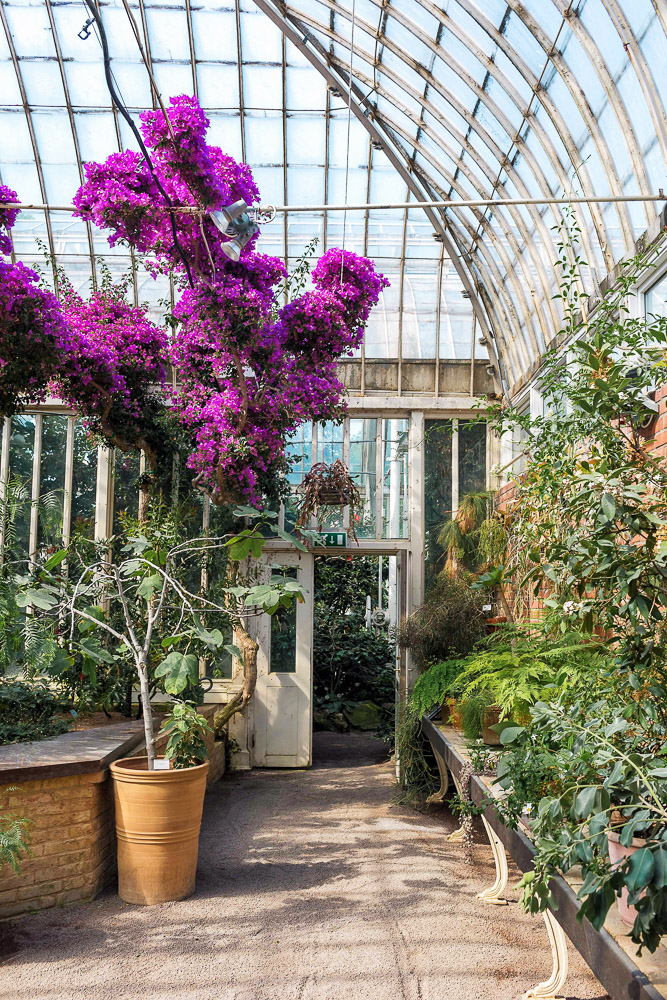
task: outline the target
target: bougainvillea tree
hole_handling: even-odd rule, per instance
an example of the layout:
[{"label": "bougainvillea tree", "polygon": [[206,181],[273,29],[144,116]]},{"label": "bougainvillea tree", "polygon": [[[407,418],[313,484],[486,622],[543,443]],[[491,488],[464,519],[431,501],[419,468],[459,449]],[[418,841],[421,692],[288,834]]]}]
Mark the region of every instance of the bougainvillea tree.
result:
[{"label": "bougainvillea tree", "polygon": [[[174,312],[176,323],[168,355],[178,375],[173,409],[193,442],[188,462],[197,484],[218,503],[241,499],[254,503],[276,492],[287,470],[286,437],[304,421],[337,418],[343,412],[343,392],[335,373],[336,359],[360,345],[365,320],[387,282],[367,259],[334,249],[324,255],[313,271],[313,289],[281,306],[277,294],[286,276],[282,261],[258,252],[254,235],[235,262],[225,254],[223,237],[209,214],[241,199],[250,205],[260,198],[250,170],[205,141],[208,122],[195,97],[172,97],[167,113],[149,110],[141,115],[141,131],[151,155],[152,170],[140,154],[127,151],[86,167],[86,181],[74,199],[79,216],[111,231],[110,244],[123,243],[149,256],[149,268],[173,275],[181,292]],[[164,190],[174,209],[167,204],[159,189]]]}]

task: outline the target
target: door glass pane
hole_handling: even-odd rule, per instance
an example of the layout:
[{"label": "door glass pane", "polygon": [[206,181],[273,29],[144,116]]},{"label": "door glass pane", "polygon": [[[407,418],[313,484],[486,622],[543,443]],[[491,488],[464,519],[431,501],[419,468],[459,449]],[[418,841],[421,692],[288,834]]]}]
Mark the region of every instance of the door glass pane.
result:
[{"label": "door glass pane", "polygon": [[68,417],[61,415],[45,414],[42,419],[42,446],[40,466],[40,499],[38,523],[38,548],[59,546],[62,540],[63,526],[63,508],[65,484],[65,471]]},{"label": "door glass pane", "polygon": [[[291,673],[296,672],[296,622],[297,604],[295,600],[290,608],[280,608],[271,618],[270,667],[270,672],[274,673],[278,672]],[[297,567],[285,567],[273,571],[275,575],[281,575],[289,579],[297,579]]]},{"label": "door glass pane", "polygon": [[443,546],[437,541],[444,525],[451,518],[452,502],[452,421],[448,419],[425,420],[425,471],[424,494],[425,524],[425,584],[427,589],[442,568]]}]

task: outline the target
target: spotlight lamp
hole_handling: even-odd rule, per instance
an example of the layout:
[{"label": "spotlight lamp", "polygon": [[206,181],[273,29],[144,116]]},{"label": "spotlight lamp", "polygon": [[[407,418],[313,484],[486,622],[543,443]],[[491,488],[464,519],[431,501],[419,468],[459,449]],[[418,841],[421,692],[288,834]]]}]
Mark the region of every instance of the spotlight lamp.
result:
[{"label": "spotlight lamp", "polygon": [[221,249],[232,261],[238,261],[242,250],[250,240],[258,231],[258,225],[248,213],[248,207],[244,200],[239,200],[228,206],[210,213],[210,217],[215,226],[222,234],[232,238],[221,244]]}]

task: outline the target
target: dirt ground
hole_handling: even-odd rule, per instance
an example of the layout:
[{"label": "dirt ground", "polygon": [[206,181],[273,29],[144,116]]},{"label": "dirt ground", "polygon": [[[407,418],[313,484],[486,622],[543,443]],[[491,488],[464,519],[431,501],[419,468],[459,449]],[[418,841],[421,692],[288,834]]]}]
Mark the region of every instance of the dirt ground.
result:
[{"label": "dirt ground", "polygon": [[[462,846],[448,843],[444,836],[457,825],[445,807],[433,807],[424,815],[393,804],[394,779],[382,745],[368,736],[322,733],[315,740],[315,766],[309,771],[256,771],[229,775],[210,790],[206,799],[196,894],[186,901],[143,908],[121,904],[112,890],[88,905],[48,911],[0,926],[0,1000],[395,1000],[515,1000],[550,974],[550,954],[543,920],[526,917],[517,904],[493,908],[475,897],[495,880],[490,848],[480,839],[472,867],[462,862]],[[604,1000],[606,993],[571,946],[570,973],[564,993],[572,1000]],[[517,885],[519,873],[512,869],[509,886]]]}]

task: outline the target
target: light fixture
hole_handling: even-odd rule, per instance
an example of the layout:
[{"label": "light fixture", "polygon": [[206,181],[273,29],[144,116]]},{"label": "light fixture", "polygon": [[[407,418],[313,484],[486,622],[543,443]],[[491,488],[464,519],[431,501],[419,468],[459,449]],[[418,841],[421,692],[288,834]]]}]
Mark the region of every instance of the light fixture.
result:
[{"label": "light fixture", "polygon": [[210,213],[210,218],[218,230],[224,235],[233,238],[221,244],[220,248],[229,258],[235,262],[239,260],[241,252],[253,236],[257,233],[259,228],[257,224],[248,213],[248,206],[244,200],[239,200],[221,209]]}]

